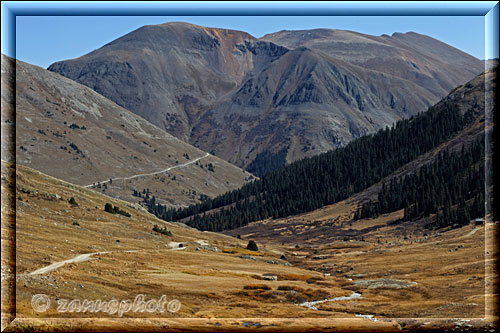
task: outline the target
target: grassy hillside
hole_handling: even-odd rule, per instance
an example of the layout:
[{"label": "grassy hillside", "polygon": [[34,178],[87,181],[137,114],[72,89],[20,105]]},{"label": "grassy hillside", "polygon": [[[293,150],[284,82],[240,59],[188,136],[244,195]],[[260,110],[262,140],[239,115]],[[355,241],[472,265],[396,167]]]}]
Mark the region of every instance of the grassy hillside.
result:
[{"label": "grassy hillside", "polygon": [[[15,246],[15,257],[2,247],[2,309],[4,316],[15,307],[16,319],[2,322],[13,330],[79,330],[96,329],[109,330],[117,325],[118,316],[104,313],[93,314],[72,312],[61,313],[56,310],[56,299],[98,300],[131,299],[142,293],[146,299],[157,299],[163,296],[181,301],[180,311],[173,313],[124,313],[118,324],[124,329],[150,331],[193,328],[200,330],[248,328],[249,318],[257,318],[252,325],[263,326],[273,331],[291,328],[289,318],[302,318],[293,324],[299,330],[319,330],[333,326],[345,330],[416,328],[432,325],[449,328],[458,327],[461,323],[439,318],[460,317],[483,318],[492,297],[484,295],[485,284],[495,280],[485,272],[484,262],[491,263],[496,252],[484,253],[485,240],[491,242],[491,226],[468,226],[443,233],[432,232],[427,236],[417,229],[410,231],[406,240],[399,236],[399,226],[387,226],[374,232],[364,231],[365,239],[358,241],[333,240],[323,229],[321,235],[305,240],[303,232],[289,233],[288,228],[298,227],[312,236],[315,226],[289,223],[280,226],[273,221],[251,235],[240,229],[241,239],[224,235],[190,229],[180,224],[161,221],[139,207],[51,177],[29,168],[2,162],[2,246]],[[33,294],[49,295],[52,306],[44,313],[35,312],[31,304]],[[337,230],[345,233],[365,229],[367,220]],[[474,327],[492,329],[490,321],[472,319],[468,323]],[[107,203],[129,213],[131,217],[104,211]],[[256,239],[259,248],[257,252],[245,249],[249,239]],[[170,230],[171,236],[153,231],[155,225]],[[137,321],[133,318],[147,316],[148,320]],[[259,232],[268,232],[268,241]],[[266,276],[276,277],[266,281]]]},{"label": "grassy hillside", "polygon": [[[32,294],[43,293],[49,295],[55,302],[55,298],[74,299],[100,299],[104,300],[133,298],[138,294],[157,299],[162,295],[180,300],[183,305],[178,313],[127,313],[125,317],[153,316],[162,318],[183,317],[205,318],[218,317],[260,317],[273,313],[278,316],[308,316],[307,308],[295,306],[299,301],[318,300],[329,295],[347,295],[351,292],[336,284],[320,285],[324,279],[321,274],[289,265],[272,244],[259,243],[258,251],[245,250],[248,241],[221,234],[199,231],[181,224],[165,222],[154,217],[139,206],[105,196],[94,191],[59,180],[26,167],[2,162],[2,234],[6,243],[15,240],[15,262],[2,258],[2,273],[7,282],[15,282],[17,317],[86,317],[85,313],[57,313],[54,305],[45,313],[35,313],[30,302]],[[304,291],[295,298],[286,299],[286,291],[277,291],[278,286],[290,284]],[[266,281],[263,274],[279,274],[283,275],[283,281]],[[12,305],[2,293],[2,307]],[[57,263],[83,257],[82,261],[77,259],[53,268]],[[260,295],[267,290],[275,290],[269,295]],[[15,220],[15,231],[8,229]],[[99,314],[95,316],[112,317],[106,314]],[[280,298],[284,302],[275,307]],[[118,209],[105,209],[110,205]]]}]

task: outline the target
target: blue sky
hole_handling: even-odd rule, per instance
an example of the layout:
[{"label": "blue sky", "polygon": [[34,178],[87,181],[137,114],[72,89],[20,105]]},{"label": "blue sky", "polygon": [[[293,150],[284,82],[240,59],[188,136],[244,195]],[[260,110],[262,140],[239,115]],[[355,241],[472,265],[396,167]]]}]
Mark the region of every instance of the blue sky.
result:
[{"label": "blue sky", "polygon": [[484,59],[485,27],[484,16],[326,16],[281,16],[277,17],[269,16],[179,16],[175,17],[139,16],[16,16],[16,57],[20,60],[46,68],[53,62],[80,56],[100,47],[113,40],[144,25],[165,23],[171,21],[182,21],[205,26],[226,28],[246,31],[256,37],[260,37],[265,34],[285,29],[290,30],[321,28],[346,29],[374,35],[388,34],[412,31],[428,35],[451,45],[480,59]]}]

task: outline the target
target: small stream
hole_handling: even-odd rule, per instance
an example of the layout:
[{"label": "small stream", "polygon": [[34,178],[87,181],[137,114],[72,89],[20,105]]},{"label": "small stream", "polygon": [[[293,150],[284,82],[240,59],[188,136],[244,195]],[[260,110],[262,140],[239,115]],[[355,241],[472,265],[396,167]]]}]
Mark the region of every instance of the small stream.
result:
[{"label": "small stream", "polygon": [[372,320],[375,322],[378,320],[372,315],[357,314],[354,316],[359,317]]},{"label": "small stream", "polygon": [[319,304],[332,301],[353,300],[355,299],[362,298],[361,294],[353,291],[349,296],[343,296],[327,299],[316,301],[304,302],[296,305],[308,307],[310,309],[314,310],[318,310],[317,306],[315,305]]}]

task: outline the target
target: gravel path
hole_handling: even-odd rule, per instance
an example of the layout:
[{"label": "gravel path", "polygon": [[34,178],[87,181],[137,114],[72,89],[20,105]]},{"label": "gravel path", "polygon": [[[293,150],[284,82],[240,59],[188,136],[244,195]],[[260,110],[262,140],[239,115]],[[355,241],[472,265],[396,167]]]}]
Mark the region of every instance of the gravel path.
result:
[{"label": "gravel path", "polygon": [[150,176],[162,173],[169,171],[173,169],[182,167],[195,163],[201,159],[210,156],[210,155],[211,154],[207,153],[205,155],[197,158],[191,161],[178,165],[167,168],[166,169],[150,173],[141,174],[137,174],[132,176],[120,178],[115,178],[104,180],[99,182],[95,182],[92,184],[82,186],[86,188],[92,187],[94,184],[98,183],[103,184],[110,182],[110,180],[127,180],[145,176]]}]

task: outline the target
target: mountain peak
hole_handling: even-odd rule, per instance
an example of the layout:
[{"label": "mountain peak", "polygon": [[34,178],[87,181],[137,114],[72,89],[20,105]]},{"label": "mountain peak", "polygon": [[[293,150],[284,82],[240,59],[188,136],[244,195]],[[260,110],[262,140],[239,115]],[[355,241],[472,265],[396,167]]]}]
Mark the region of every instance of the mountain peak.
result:
[{"label": "mountain peak", "polygon": [[148,26],[133,32],[82,58],[52,64],[49,69],[86,85],[177,137],[240,166],[248,166],[258,153],[268,151],[281,151],[284,141],[289,147],[287,161],[317,154],[337,147],[359,136],[392,124],[395,120],[421,112],[444,96],[451,90],[484,70],[482,62],[449,46],[413,32],[392,34],[393,36],[373,36],[352,31],[319,28],[310,30],[284,30],[256,39],[245,32],[233,30],[203,27],[183,22],[168,22],[160,25]]}]

